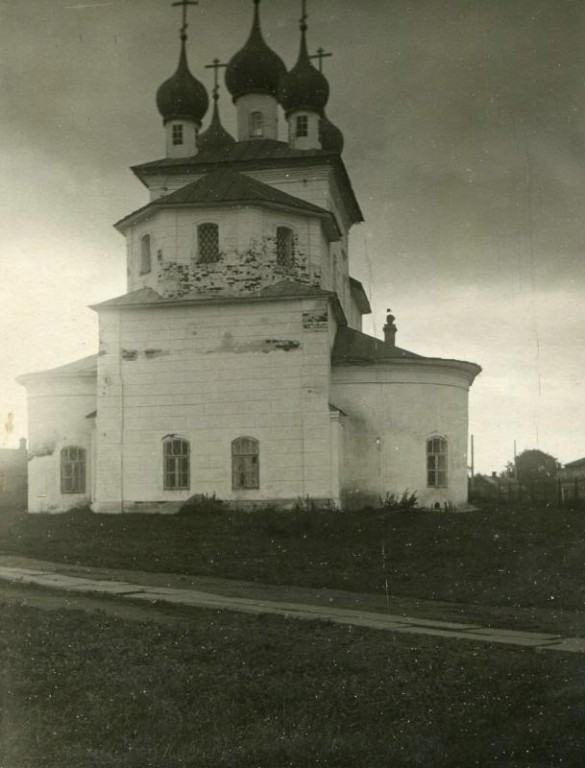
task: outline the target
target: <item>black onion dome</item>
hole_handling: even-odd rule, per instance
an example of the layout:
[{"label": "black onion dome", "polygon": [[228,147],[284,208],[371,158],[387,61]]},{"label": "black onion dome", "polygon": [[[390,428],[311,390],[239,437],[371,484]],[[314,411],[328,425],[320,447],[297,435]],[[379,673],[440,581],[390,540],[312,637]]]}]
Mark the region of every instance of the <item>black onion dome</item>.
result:
[{"label": "black onion dome", "polygon": [[324,113],[320,122],[320,133],[321,145],[323,150],[332,151],[341,154],[344,147],[344,136],[341,130],[330,121]]},{"label": "black onion dome", "polygon": [[159,87],[156,97],[157,106],[165,124],[170,120],[177,119],[189,120],[200,124],[209,107],[209,98],[205,87],[191,73],[188,65],[185,47],[185,40],[182,40],[179,63],[175,73]]},{"label": "black onion dome", "polygon": [[200,150],[218,150],[233,145],[235,141],[234,137],[226,131],[221,123],[217,102],[215,100],[213,111],[212,119],[210,124],[206,131],[202,132],[199,136],[198,143]]},{"label": "black onion dome", "polygon": [[297,110],[306,110],[321,114],[328,101],[329,95],[329,84],[324,75],[312,65],[308,53],[306,41],[306,27],[303,25],[302,29],[300,50],[297,62],[293,69],[281,79],[278,92],[279,100],[287,114]]},{"label": "black onion dome", "polygon": [[259,0],[254,0],[255,4],[254,18],[251,32],[248,40],[244,47],[232,57],[226,69],[225,78],[226,87],[235,101],[242,96],[253,93],[268,94],[276,97],[280,80],[286,73],[286,68],[282,60],[265,42],[261,32],[259,16]]}]

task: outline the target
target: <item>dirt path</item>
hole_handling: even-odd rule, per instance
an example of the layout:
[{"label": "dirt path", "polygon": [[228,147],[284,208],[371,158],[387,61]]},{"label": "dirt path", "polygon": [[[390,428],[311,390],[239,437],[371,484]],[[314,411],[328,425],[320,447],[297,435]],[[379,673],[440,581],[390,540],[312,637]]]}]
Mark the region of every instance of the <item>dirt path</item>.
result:
[{"label": "dirt path", "polygon": [[[238,612],[259,615],[278,615],[287,619],[323,621],[391,632],[434,636],[440,638],[478,643],[501,644],[538,650],[585,653],[585,639],[563,636],[557,632],[532,632],[486,626],[478,623],[446,621],[390,613],[388,609],[384,611],[369,611],[362,608],[349,608],[320,603],[294,602],[274,598],[274,589],[264,585],[265,597],[226,595],[184,584],[178,588],[174,585],[146,584],[135,577],[127,581],[114,579],[112,572],[100,572],[98,576],[85,572],[81,575],[70,569],[66,574],[47,567],[36,561],[34,567],[12,564],[0,564],[0,581],[4,582],[3,599],[23,601],[18,595],[18,585],[29,585],[29,590],[20,588],[25,594],[24,602],[38,601],[40,608],[80,608],[84,610],[104,610],[124,618],[159,620],[163,614],[165,622],[172,620],[168,609],[175,607],[185,612],[197,609]],[[43,599],[41,589],[50,590]],[[182,620],[186,620],[187,613],[183,613]]]}]

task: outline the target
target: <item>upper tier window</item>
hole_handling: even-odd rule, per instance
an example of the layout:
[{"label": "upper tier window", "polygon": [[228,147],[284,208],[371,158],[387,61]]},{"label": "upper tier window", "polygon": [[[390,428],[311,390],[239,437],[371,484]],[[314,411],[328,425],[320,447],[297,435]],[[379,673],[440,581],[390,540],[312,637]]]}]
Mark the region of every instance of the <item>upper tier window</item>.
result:
[{"label": "upper tier window", "polygon": [[308,116],[304,115],[301,115],[296,117],[296,137],[307,137],[308,133],[309,125]]},{"label": "upper tier window", "polygon": [[175,146],[183,144],[184,140],[184,129],[182,124],[176,124],[172,126],[172,144]]},{"label": "upper tier window", "polygon": [[140,273],[143,274],[151,272],[151,239],[149,234],[145,234],[141,239],[141,252]]},{"label": "upper tier window", "polygon": [[255,111],[250,113],[249,120],[249,134],[250,138],[258,138],[264,136],[264,117],[261,111]]},{"label": "upper tier window", "polygon": [[198,263],[212,263],[218,261],[219,257],[219,229],[217,224],[211,223],[204,223],[199,225],[197,229],[198,251]]},{"label": "upper tier window", "polygon": [[294,232],[288,227],[277,227],[276,246],[276,260],[278,265],[286,267],[290,267],[293,266],[294,260]]}]

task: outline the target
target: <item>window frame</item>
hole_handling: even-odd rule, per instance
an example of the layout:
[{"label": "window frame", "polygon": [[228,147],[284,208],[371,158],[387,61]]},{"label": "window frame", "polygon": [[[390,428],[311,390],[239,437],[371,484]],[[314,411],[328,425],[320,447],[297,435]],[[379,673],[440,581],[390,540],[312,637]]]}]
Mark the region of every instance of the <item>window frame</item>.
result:
[{"label": "window frame", "polygon": [[152,241],[150,233],[142,235],[140,242],[140,275],[149,274],[152,270]]},{"label": "window frame", "polygon": [[295,136],[298,138],[305,138],[309,136],[309,119],[308,115],[297,115],[295,119]]},{"label": "window frame", "polygon": [[448,457],[449,453],[448,444],[448,439],[442,435],[433,435],[426,440],[426,459],[427,487],[432,488],[448,488]]},{"label": "window frame", "polygon": [[[163,456],[163,489],[166,491],[181,491],[190,490],[191,484],[191,446],[190,441],[183,437],[175,435],[165,437],[162,442]],[[174,450],[177,445],[177,451]]]},{"label": "window frame", "polygon": [[232,490],[237,491],[260,490],[260,442],[255,438],[248,436],[241,436],[232,440],[231,447]]},{"label": "window frame", "polygon": [[[77,495],[86,493],[87,483],[87,450],[77,445],[69,445],[63,447],[60,452],[60,491],[62,495]],[[74,456],[70,455],[75,452]]]},{"label": "window frame", "polygon": [[[284,225],[276,227],[276,265],[289,269],[295,266],[295,232],[291,227]],[[280,238],[280,233],[286,233],[288,239],[283,243]]]},{"label": "window frame", "polygon": [[263,111],[255,110],[249,113],[248,122],[248,128],[249,138],[263,138],[265,135],[265,121]]},{"label": "window frame", "polygon": [[180,146],[184,145],[184,126],[182,123],[177,123],[172,125],[172,133],[171,140],[173,146]]},{"label": "window frame", "polygon": [[[219,230],[219,225],[215,222],[209,221],[205,221],[198,224],[196,229],[197,245],[197,263],[204,264],[210,264],[217,263],[220,259]],[[202,241],[203,237],[202,233],[205,228],[213,228],[215,235],[215,250],[213,254],[205,255],[202,253],[203,249]]]}]

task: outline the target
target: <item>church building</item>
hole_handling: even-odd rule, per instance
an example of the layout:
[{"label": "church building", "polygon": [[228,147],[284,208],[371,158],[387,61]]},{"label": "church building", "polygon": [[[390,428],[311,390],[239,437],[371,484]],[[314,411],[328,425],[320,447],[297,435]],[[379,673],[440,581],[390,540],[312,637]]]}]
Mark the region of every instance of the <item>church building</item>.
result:
[{"label": "church building", "polygon": [[261,31],[260,0],[254,0],[252,27],[247,41],[225,67],[225,82],[237,114],[237,137],[228,134],[219,117],[217,76],[221,65],[216,59],[211,120],[202,131],[209,104],[208,92],[188,67],[185,1],[178,67],[155,95],[165,132],[165,157],[131,168],[148,191],[148,202],[114,225],[127,242],[127,293],[92,307],[99,316],[98,354],[55,369],[20,376],[29,396],[29,512],[57,512],[88,505],[96,512],[175,512],[190,497],[207,493],[242,508],[271,504],[289,508],[300,498],[345,508],[376,504],[389,493],[416,492],[421,506],[463,505],[467,500],[468,393],[480,367],[470,362],[421,356],[397,346],[395,318],[388,313],[383,341],[362,332],[362,316],[372,312],[364,287],[350,275],[349,231],[363,217],[342,158],[344,136],[326,114],[330,86],[322,71],[323,51],[309,56],[304,1],[298,59],[290,71],[266,42]]}]

